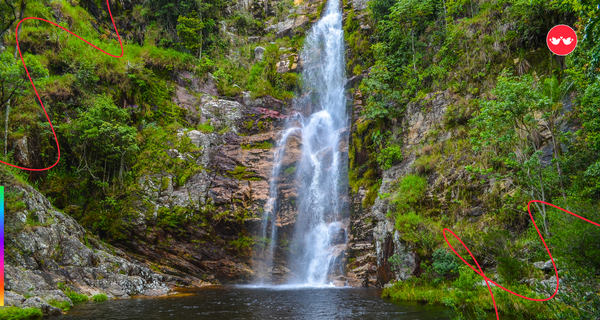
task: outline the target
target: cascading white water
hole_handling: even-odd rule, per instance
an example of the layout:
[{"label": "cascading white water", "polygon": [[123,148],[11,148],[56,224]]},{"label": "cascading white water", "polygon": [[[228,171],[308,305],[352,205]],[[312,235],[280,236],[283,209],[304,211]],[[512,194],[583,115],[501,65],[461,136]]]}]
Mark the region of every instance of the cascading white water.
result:
[{"label": "cascading white water", "polygon": [[303,284],[320,285],[330,282],[335,260],[335,245],[346,242],[346,231],[341,224],[344,208],[341,203],[343,193],[348,192],[343,182],[345,170],[340,147],[348,139],[346,131],[348,120],[344,90],[345,82],[345,54],[341,12],[339,0],[329,0],[323,18],[315,24],[308,35],[300,58],[304,62],[303,81],[303,92],[310,93],[304,104],[310,105],[311,115],[302,121],[302,136],[303,142],[302,155],[297,173],[300,181],[299,196],[299,212],[292,241],[291,268],[296,277],[292,281]]},{"label": "cascading white water", "polygon": [[[335,273],[334,266],[340,262],[339,245],[346,243],[346,231],[341,221],[344,215],[345,208],[342,204],[343,194],[347,193],[347,185],[344,183],[347,163],[342,157],[347,157],[339,148],[348,141],[346,102],[344,91],[345,77],[344,44],[340,0],[330,0],[322,17],[309,32],[300,58],[303,64],[302,98],[296,99],[295,106],[300,112],[288,121],[288,128],[282,134],[276,146],[269,198],[263,218],[262,235],[265,239],[270,226],[270,242],[263,258],[265,270],[272,270],[274,266],[273,258],[277,240],[276,214],[278,209],[277,187],[278,177],[281,173],[281,160],[285,153],[286,142],[291,133],[301,130],[302,144],[302,155],[296,171],[296,178],[299,183],[298,192],[298,215],[294,228],[287,265],[291,269],[293,277],[287,281],[294,284],[311,285],[323,285],[329,283]],[[259,283],[265,282],[263,277]]]}]

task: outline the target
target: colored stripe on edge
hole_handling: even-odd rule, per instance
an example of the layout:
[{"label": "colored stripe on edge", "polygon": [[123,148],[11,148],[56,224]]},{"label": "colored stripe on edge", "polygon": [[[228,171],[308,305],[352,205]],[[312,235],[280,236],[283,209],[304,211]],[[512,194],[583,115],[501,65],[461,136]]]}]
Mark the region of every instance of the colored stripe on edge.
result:
[{"label": "colored stripe on edge", "polygon": [[0,279],[0,306],[4,306],[4,266],[4,187],[0,185],[0,274],[1,272]]}]

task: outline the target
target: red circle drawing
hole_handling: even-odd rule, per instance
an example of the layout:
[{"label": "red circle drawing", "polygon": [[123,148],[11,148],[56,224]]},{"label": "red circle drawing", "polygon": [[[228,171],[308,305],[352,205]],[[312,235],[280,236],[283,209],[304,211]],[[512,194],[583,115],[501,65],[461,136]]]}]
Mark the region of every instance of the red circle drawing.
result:
[{"label": "red circle drawing", "polygon": [[575,48],[577,44],[577,36],[574,30],[570,27],[566,25],[557,25],[551,29],[548,33],[547,38],[547,44],[550,51],[557,55],[564,56],[570,54]]}]

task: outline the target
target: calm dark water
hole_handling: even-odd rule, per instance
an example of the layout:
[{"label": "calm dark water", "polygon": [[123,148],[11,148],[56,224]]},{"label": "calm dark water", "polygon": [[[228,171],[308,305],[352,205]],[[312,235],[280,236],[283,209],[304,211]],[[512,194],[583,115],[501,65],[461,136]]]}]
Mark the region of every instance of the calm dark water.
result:
[{"label": "calm dark water", "polygon": [[381,291],[374,289],[344,288],[260,288],[227,286],[223,287],[189,291],[190,295],[159,298],[138,298],[115,300],[104,302],[90,302],[79,304],[65,315],[54,317],[55,320],[85,319],[102,320],[142,319],[146,320],[161,319],[290,319],[296,320],[333,319],[400,319],[411,320],[448,319],[455,314],[452,309],[436,306],[391,302],[380,298]]}]

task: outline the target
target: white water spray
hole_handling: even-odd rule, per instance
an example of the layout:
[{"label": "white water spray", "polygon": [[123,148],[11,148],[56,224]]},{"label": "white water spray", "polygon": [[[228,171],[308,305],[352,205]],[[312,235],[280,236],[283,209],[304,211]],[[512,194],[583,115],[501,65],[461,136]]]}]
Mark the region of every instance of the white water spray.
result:
[{"label": "white water spray", "polygon": [[341,198],[347,193],[345,160],[339,146],[347,145],[348,135],[347,130],[348,120],[344,87],[346,81],[345,74],[344,43],[341,12],[339,0],[330,0],[321,20],[314,25],[307,36],[301,56],[303,63],[303,96],[295,101],[295,107],[301,112],[288,122],[288,129],[283,132],[275,153],[275,161],[270,188],[270,197],[263,219],[262,235],[266,238],[269,225],[271,226],[270,246],[265,258],[266,269],[273,268],[273,257],[277,238],[275,220],[277,209],[277,178],[281,170],[281,160],[285,150],[286,141],[291,132],[300,129],[302,137],[302,154],[296,173],[299,184],[298,195],[298,214],[290,247],[290,253],[287,264],[294,275],[287,281],[293,284],[315,286],[322,286],[330,283],[334,274],[340,274],[339,270],[333,270],[340,262],[341,256],[338,247],[346,243],[346,230],[341,222],[346,210]]}]

